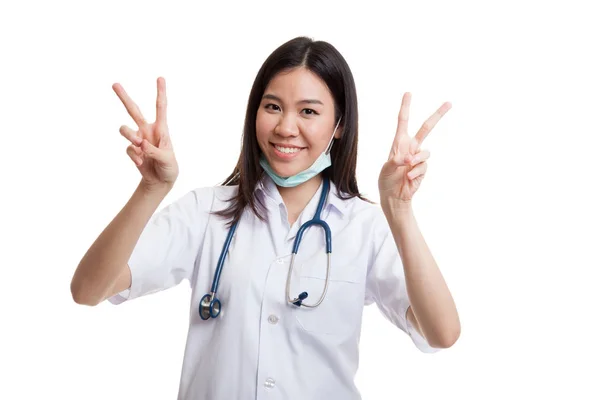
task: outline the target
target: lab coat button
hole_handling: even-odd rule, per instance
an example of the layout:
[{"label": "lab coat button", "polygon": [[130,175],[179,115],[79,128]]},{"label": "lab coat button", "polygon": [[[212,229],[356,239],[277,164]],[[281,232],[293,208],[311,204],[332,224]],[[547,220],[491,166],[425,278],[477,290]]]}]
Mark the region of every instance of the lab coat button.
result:
[{"label": "lab coat button", "polygon": [[275,384],[275,380],[271,378],[267,378],[264,384],[265,387],[270,389],[274,388]]},{"label": "lab coat button", "polygon": [[280,258],[276,261],[280,264],[283,264],[284,262],[283,258]]},{"label": "lab coat button", "polygon": [[279,319],[278,317],[274,315],[270,315],[268,318],[269,323],[273,324],[273,325],[277,324]]}]

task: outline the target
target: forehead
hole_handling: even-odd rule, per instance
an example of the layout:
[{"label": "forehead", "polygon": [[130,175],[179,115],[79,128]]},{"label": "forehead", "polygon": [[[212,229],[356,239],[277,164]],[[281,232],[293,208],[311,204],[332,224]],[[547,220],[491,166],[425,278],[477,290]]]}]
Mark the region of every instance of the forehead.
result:
[{"label": "forehead", "polygon": [[326,84],[315,74],[305,68],[300,67],[289,71],[282,71],[273,77],[265,90],[265,94],[273,94],[285,101],[297,101],[307,99],[316,99],[320,100],[325,104],[333,104],[333,98]]}]

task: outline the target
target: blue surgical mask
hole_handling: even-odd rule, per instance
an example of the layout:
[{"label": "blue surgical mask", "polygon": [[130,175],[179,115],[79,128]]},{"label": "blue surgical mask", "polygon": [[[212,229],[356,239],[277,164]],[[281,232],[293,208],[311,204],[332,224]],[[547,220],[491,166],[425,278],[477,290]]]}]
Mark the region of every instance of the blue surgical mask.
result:
[{"label": "blue surgical mask", "polygon": [[330,152],[335,134],[341,120],[341,117],[337,123],[327,147],[326,148],[309,168],[294,175],[289,177],[282,177],[276,174],[271,167],[263,154],[261,154],[260,160],[260,164],[267,174],[272,178],[276,185],[283,187],[295,187],[307,181],[320,173],[331,165],[331,159]]}]

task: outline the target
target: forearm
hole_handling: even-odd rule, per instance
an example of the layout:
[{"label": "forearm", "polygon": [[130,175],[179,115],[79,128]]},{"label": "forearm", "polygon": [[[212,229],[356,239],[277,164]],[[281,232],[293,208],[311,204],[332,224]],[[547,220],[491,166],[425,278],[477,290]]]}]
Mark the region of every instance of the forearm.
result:
[{"label": "forearm", "polygon": [[164,198],[168,193],[171,187],[166,187],[150,190],[146,188],[140,183],[130,199],[123,208],[98,237],[81,260],[74,274],[71,284],[71,291],[75,300],[84,303],[93,303],[101,300],[112,287],[120,273],[125,267],[144,228]]},{"label": "forearm", "polygon": [[404,267],[407,290],[411,307],[420,329],[429,344],[435,347],[450,347],[457,339],[460,334],[460,322],[453,298],[417,224],[411,205],[407,204],[403,207],[387,207],[383,205],[384,212],[388,221]]}]

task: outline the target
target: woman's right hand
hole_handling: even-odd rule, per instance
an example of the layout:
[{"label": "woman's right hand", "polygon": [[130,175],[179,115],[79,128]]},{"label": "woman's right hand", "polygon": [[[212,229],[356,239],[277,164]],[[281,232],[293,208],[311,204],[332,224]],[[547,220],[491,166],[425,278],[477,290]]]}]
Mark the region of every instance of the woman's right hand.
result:
[{"label": "woman's right hand", "polygon": [[138,126],[137,132],[124,125],[120,127],[120,133],[132,143],[127,147],[127,153],[142,175],[142,185],[149,190],[166,187],[172,187],[178,175],[179,171],[168,130],[166,113],[167,109],[166,83],[164,78],[158,77],[157,82],[156,119],[155,123],[147,123],[139,108],[128,95],[119,83],[115,83],[112,87],[125,106],[129,114]]}]

